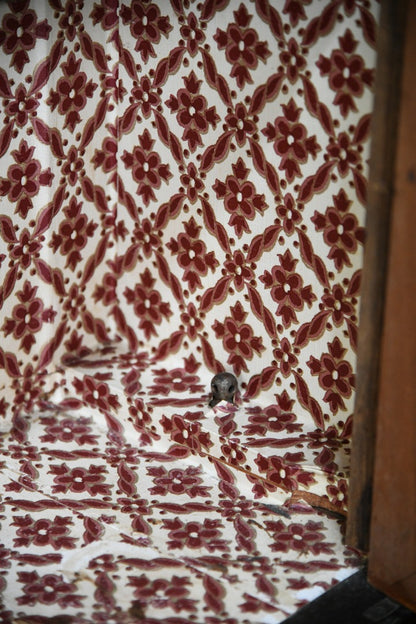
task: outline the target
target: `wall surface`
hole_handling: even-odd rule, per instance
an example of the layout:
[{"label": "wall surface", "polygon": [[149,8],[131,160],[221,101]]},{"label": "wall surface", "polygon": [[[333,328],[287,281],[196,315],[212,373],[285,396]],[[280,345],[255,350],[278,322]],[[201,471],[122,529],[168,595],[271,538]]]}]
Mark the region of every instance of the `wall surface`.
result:
[{"label": "wall surface", "polygon": [[272,400],[326,431],[327,437],[349,437],[354,393],[355,352],[365,209],[369,131],[375,58],[376,2],[223,2],[120,2],[87,3],[47,1],[2,3],[0,89],[4,114],[0,133],[1,335],[2,385],[8,389],[0,408],[5,416],[13,405],[27,409],[51,386],[51,378],[42,374],[55,371],[65,353],[80,355],[119,336],[131,350],[148,349],[158,358],[178,351],[178,361],[191,354],[210,372],[225,368],[236,373],[246,395],[265,402]]}]

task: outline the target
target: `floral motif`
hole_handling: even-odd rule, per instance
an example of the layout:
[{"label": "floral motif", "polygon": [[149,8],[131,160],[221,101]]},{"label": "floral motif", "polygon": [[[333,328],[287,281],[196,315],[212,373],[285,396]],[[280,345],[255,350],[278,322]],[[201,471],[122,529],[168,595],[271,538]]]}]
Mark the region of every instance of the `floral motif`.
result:
[{"label": "floral motif", "polygon": [[220,551],[227,552],[229,548],[226,540],[220,539],[222,534],[221,530],[223,526],[220,520],[206,518],[202,523],[194,521],[186,522],[181,521],[178,517],[172,520],[163,520],[163,528],[169,530],[169,541],[167,542],[169,549],[188,548],[192,549],[199,548],[204,548],[211,552]]},{"label": "floral motif", "polygon": [[306,66],[306,61],[299,46],[297,41],[292,36],[287,43],[287,48],[280,53],[280,59],[285,69],[286,75],[291,84],[295,84],[299,77],[300,72],[304,70]]},{"label": "floral motif", "polygon": [[31,364],[27,364],[24,369],[23,376],[13,380],[12,387],[15,393],[14,402],[14,408],[17,412],[30,413],[38,402],[43,392],[43,387],[45,382],[41,375],[36,375]]},{"label": "floral motif", "polygon": [[69,583],[63,580],[63,575],[47,574],[40,576],[36,570],[32,572],[18,572],[18,582],[23,584],[23,595],[17,598],[18,604],[34,606],[38,603],[46,605],[51,605],[57,603],[61,608],[72,607],[81,607],[84,596],[80,596],[77,592],[77,587],[75,583]]},{"label": "floral motif", "polygon": [[28,445],[22,446],[10,444],[9,449],[11,453],[11,457],[21,460],[33,462],[35,461],[39,461],[41,458],[39,453],[37,447]]},{"label": "floral motif", "polygon": [[269,142],[273,142],[274,150],[281,158],[279,169],[285,172],[286,177],[289,182],[293,181],[295,177],[301,177],[302,173],[300,165],[306,163],[310,155],[314,158],[321,149],[316,140],[316,135],[308,136],[305,126],[299,122],[301,109],[297,107],[292,97],[287,105],[282,104],[282,107],[284,115],[276,118],[273,124],[268,122],[266,127],[262,131]]},{"label": "floral motif", "polygon": [[123,101],[124,97],[127,93],[127,91],[123,85],[123,80],[119,76],[119,68],[117,63],[112,69],[108,70],[104,77],[102,79],[102,86],[104,90],[108,93],[116,104],[118,104]]},{"label": "floral motif", "polygon": [[89,237],[92,237],[98,225],[92,221],[81,211],[82,207],[82,202],[77,203],[76,198],[72,197],[68,206],[63,209],[66,219],[61,221],[58,234],[54,232],[49,246],[53,249],[54,253],[58,251],[64,256],[66,256],[66,262],[65,266],[74,271],[82,257],[80,252],[87,244]]},{"label": "floral motif", "polygon": [[243,147],[248,137],[255,134],[257,130],[257,126],[252,116],[249,114],[245,105],[241,103],[237,103],[234,110],[228,113],[225,118],[227,125],[234,133],[235,139],[239,147]]},{"label": "floral motif", "polygon": [[337,327],[341,326],[346,318],[351,318],[351,320],[356,320],[353,316],[355,313],[355,307],[352,302],[357,300],[347,296],[341,284],[334,284],[331,292],[327,289],[322,297],[322,301],[327,309],[331,311],[333,324]]},{"label": "floral motif", "polygon": [[146,128],[142,135],[138,135],[139,145],[134,148],[132,152],[127,152],[125,149],[121,159],[127,169],[131,169],[134,181],[138,183],[137,192],[142,198],[145,205],[148,206],[151,200],[156,201],[154,190],[161,187],[162,181],[167,182],[172,176],[169,165],[162,163],[159,154],[153,150],[154,141]]},{"label": "floral motif", "polygon": [[345,509],[348,505],[348,482],[344,479],[340,479],[336,485],[327,485],[327,492],[330,498],[330,502],[341,509]]},{"label": "floral motif", "polygon": [[53,112],[57,108],[58,112],[65,116],[64,128],[67,127],[72,133],[75,127],[81,120],[80,112],[86,107],[87,98],[92,98],[94,92],[98,85],[91,80],[87,81],[87,73],[80,71],[81,59],[76,59],[75,55],[72,51],[68,57],[67,61],[61,64],[63,76],[57,82],[56,90],[51,89],[47,103]]},{"label": "floral motif", "polygon": [[118,446],[108,447],[106,451],[106,461],[111,465],[115,467],[119,466],[122,463],[137,465],[139,462],[137,449],[126,445],[124,446]]},{"label": "floral motif", "polygon": [[75,0],[67,0],[65,7],[65,11],[59,20],[59,25],[61,29],[65,31],[66,36],[69,41],[73,41],[75,37],[78,27],[82,24],[83,18],[82,14],[77,8],[77,4]]},{"label": "floral motif", "polygon": [[172,113],[176,113],[177,120],[180,126],[184,128],[182,139],[188,142],[189,149],[194,152],[198,146],[203,144],[201,134],[206,134],[211,127],[216,128],[216,125],[220,118],[216,112],[215,106],[208,107],[208,103],[206,97],[200,94],[200,88],[202,81],[197,79],[193,70],[188,77],[184,77],[185,88],[179,89],[175,97],[172,93],[166,104]]},{"label": "floral motif", "polygon": [[206,253],[206,244],[198,237],[202,227],[198,226],[193,216],[188,222],[184,222],[185,231],[180,233],[177,239],[171,238],[167,246],[173,254],[177,256],[177,260],[180,267],[184,269],[183,279],[188,283],[191,292],[195,292],[196,289],[202,287],[200,276],[206,276],[209,268],[213,272],[218,264],[213,251]]},{"label": "floral motif", "polygon": [[203,485],[204,481],[201,477],[201,468],[190,466],[185,469],[174,468],[168,471],[163,466],[146,469],[151,478],[152,476],[155,486],[148,491],[154,495],[164,496],[168,494],[179,495],[185,494],[192,498],[200,496],[208,497],[211,488]]},{"label": "floral motif", "polygon": [[156,329],[155,325],[160,325],[164,317],[168,319],[172,314],[169,303],[163,302],[159,292],[153,288],[156,280],[152,276],[148,268],[140,275],[141,282],[135,286],[133,290],[128,287],[124,290],[124,295],[128,303],[133,305],[136,316],[140,319],[139,328],[143,330],[147,339],[152,335],[157,335]]},{"label": "floral motif", "polygon": [[283,221],[283,228],[286,234],[290,236],[294,233],[296,229],[302,221],[302,216],[294,200],[292,195],[289,193],[285,195],[285,196],[282,204],[279,204],[276,209],[276,213]]},{"label": "floral motif", "polygon": [[0,43],[6,55],[12,55],[10,65],[15,67],[18,72],[21,73],[25,64],[29,62],[28,51],[32,50],[36,44],[36,39],[42,39],[47,40],[52,28],[47,19],[38,22],[36,14],[34,10],[28,8],[30,0],[26,0],[19,3],[18,10],[11,13],[6,13],[3,17],[0,32]]},{"label": "floral motif", "polygon": [[133,237],[133,241],[139,244],[146,258],[150,257],[155,249],[158,249],[161,245],[161,241],[159,237],[155,232],[153,225],[149,219],[145,218],[135,228]]},{"label": "floral motif", "polygon": [[108,384],[104,381],[100,381],[98,374],[97,379],[89,375],[85,375],[82,380],[75,378],[73,384],[76,390],[87,404],[95,407],[104,412],[115,410],[121,406],[116,395],[110,394]]},{"label": "floral motif", "polygon": [[270,288],[272,299],[278,303],[276,311],[277,315],[281,315],[284,326],[287,327],[293,322],[297,323],[297,318],[296,311],[303,310],[305,303],[310,307],[316,298],[312,291],[312,286],[303,286],[303,278],[294,270],[298,261],[294,258],[288,249],[284,254],[279,254],[280,261],[280,265],[276,265],[272,268],[271,272],[266,270],[260,279],[264,284],[266,288]]},{"label": "floral motif", "polygon": [[241,3],[239,9],[234,12],[235,23],[228,24],[227,31],[219,29],[214,37],[218,45],[219,49],[225,49],[227,61],[232,64],[231,77],[236,79],[237,85],[241,90],[247,83],[252,83],[253,81],[249,70],[256,70],[260,58],[264,63],[271,54],[266,41],[259,41],[257,32],[253,29],[248,27],[252,19],[247,10],[245,5]]},{"label": "floral motif", "polygon": [[[108,272],[104,275],[102,284],[97,284],[93,294],[93,298],[97,301],[102,301],[105,306],[108,306],[115,303],[117,300],[116,288],[117,286],[117,278],[113,272]],[[73,291],[71,286],[71,289],[69,293],[75,306],[78,291],[75,286]],[[71,309],[73,304],[71,302]],[[75,315],[75,309],[74,312]]]},{"label": "floral motif", "polygon": [[292,453],[288,452],[282,457],[275,456],[265,457],[259,454],[255,461],[260,471],[265,473],[265,478],[272,483],[288,491],[295,491],[299,488],[299,484],[306,486],[312,484],[314,481],[312,474],[304,470],[301,466],[304,460],[304,456],[302,452],[298,453]]},{"label": "floral motif", "polygon": [[127,498],[118,498],[117,502],[120,506],[121,511],[124,513],[139,515],[146,516],[144,515],[149,515],[149,510],[148,501],[144,499],[134,498],[131,497]]},{"label": "floral motif", "polygon": [[225,350],[230,354],[227,361],[232,365],[236,375],[240,374],[242,370],[248,371],[247,362],[253,359],[255,353],[259,356],[265,349],[261,336],[259,337],[255,336],[252,327],[244,322],[248,313],[245,311],[240,302],[237,302],[235,306],[230,306],[231,316],[226,317],[223,323],[216,321],[212,326],[216,336],[222,338]]},{"label": "floral motif", "polygon": [[232,500],[226,499],[220,502],[221,514],[224,517],[228,519],[245,518],[254,518],[255,516],[254,505],[252,501],[248,500],[242,497],[236,501]]},{"label": "floral motif", "polygon": [[97,443],[97,435],[93,435],[90,418],[80,417],[76,419],[68,418],[61,419],[54,416],[46,416],[42,418],[42,423],[45,427],[46,434],[40,437],[42,441],[48,443],[53,443],[58,442],[69,443],[76,442],[77,445],[93,445]]},{"label": "floral motif", "polygon": [[91,560],[88,567],[90,569],[97,570],[97,569],[101,571],[104,570],[107,572],[114,572],[118,570],[118,566],[114,559],[114,555],[102,555]]},{"label": "floral motif", "polygon": [[14,306],[11,318],[6,318],[1,329],[7,337],[11,333],[15,339],[21,340],[20,347],[25,353],[29,353],[36,341],[35,334],[41,330],[43,323],[52,323],[57,312],[50,308],[44,308],[43,300],[35,296],[39,287],[30,285],[29,281],[25,281],[22,290],[17,292],[16,297],[21,302]]},{"label": "floral motif", "polygon": [[242,450],[240,445],[231,440],[221,445],[221,451],[223,460],[229,465],[236,466],[243,465],[246,461],[246,455]]},{"label": "floral motif", "polygon": [[234,286],[238,292],[242,291],[244,287],[254,279],[254,273],[250,266],[246,263],[246,258],[240,249],[233,252],[233,256],[228,259],[223,263],[227,274],[232,277]]},{"label": "floral motif", "polygon": [[110,495],[112,486],[105,482],[105,474],[107,471],[104,466],[90,465],[89,468],[78,467],[70,468],[64,463],[57,465],[50,464],[50,473],[55,475],[53,480],[55,485],[53,485],[52,489],[54,493],[65,493],[69,492],[78,493],[86,493],[92,496],[96,496],[100,495],[105,496]]},{"label": "floral motif", "polygon": [[308,364],[312,374],[318,376],[320,387],[326,391],[323,400],[329,404],[331,411],[335,414],[341,409],[347,409],[343,399],[351,397],[353,388],[355,387],[355,379],[350,362],[343,358],[347,350],[342,347],[340,340],[337,336],[331,343],[328,343],[328,352],[323,354],[319,360],[313,356],[309,359]]},{"label": "floral motif", "polygon": [[302,430],[302,425],[296,423],[296,417],[294,413],[288,413],[282,412],[281,408],[277,405],[271,405],[264,408],[259,406],[250,410],[251,414],[249,417],[249,424],[244,426],[247,435],[252,436],[264,436],[271,433],[279,433],[283,431],[287,431],[287,433],[291,433]]},{"label": "floral motif", "polygon": [[[15,91],[14,98],[10,98],[5,108],[5,112],[9,117],[14,118],[17,126],[22,128],[27,124],[28,120],[37,109],[39,106],[39,102],[37,98],[32,96],[28,96],[26,87],[20,82]],[[0,32],[0,38],[1,36],[1,30]]]},{"label": "floral motif", "polygon": [[35,238],[31,238],[30,232],[25,228],[21,231],[19,240],[12,248],[10,255],[15,261],[20,263],[20,265],[23,269],[27,269],[30,265],[34,257],[38,257],[40,251],[42,247],[41,242]]},{"label": "floral motif", "polygon": [[186,168],[186,172],[181,175],[180,179],[186,190],[186,194],[189,201],[193,204],[197,201],[199,193],[201,193],[205,187],[204,183],[198,175],[198,171],[194,164],[195,163],[189,163]]},{"label": "floral motif", "polygon": [[[346,361],[354,374],[360,282],[362,201],[366,184],[371,104],[369,87],[351,59],[362,56],[363,70],[374,67],[377,2],[317,0],[254,1],[198,0],[51,0],[45,3],[11,0],[1,3],[0,22],[11,13],[20,24],[30,8],[51,27],[47,40],[34,38],[21,74],[11,63],[20,46],[6,56],[2,33],[0,87],[4,116],[0,129],[1,176],[14,185],[7,168],[18,165],[13,156],[24,138],[40,165],[39,176],[50,166],[54,178],[32,197],[33,208],[10,201],[7,193],[0,197],[0,306],[4,315],[0,327],[0,426],[12,433],[0,435],[0,454],[4,491],[0,503],[3,543],[0,553],[1,620],[65,618],[98,624],[159,619],[223,624],[280,619],[306,600],[300,589],[326,590],[345,568],[357,566],[357,557],[342,546],[339,521],[309,507],[295,496],[282,507],[279,503],[298,490],[320,496],[322,504],[345,513],[353,396],[342,396],[321,355],[332,356],[337,369]],[[27,281],[43,304],[38,331],[24,330],[36,340],[26,354],[17,337],[1,329],[10,318]],[[236,370],[227,358],[241,357],[238,404],[208,409],[209,378],[220,370]],[[296,134],[296,140],[281,133],[270,140],[264,131],[278,119]],[[323,398],[327,390],[338,394],[346,405],[333,412]],[[278,166],[287,158],[296,161],[302,176]],[[79,70],[68,78],[62,70],[73,60]],[[337,336],[342,344],[337,355],[326,345]],[[64,93],[85,72],[84,87]],[[349,96],[353,104],[344,118],[341,109]],[[59,576],[75,565],[77,577]],[[283,526],[269,529],[264,523],[280,520]],[[316,136],[316,156],[306,146]],[[51,112],[51,88],[59,101]],[[361,81],[362,96],[350,80]],[[51,322],[41,316],[50,306]],[[346,38],[348,27],[359,41]],[[287,152],[275,152],[286,141]]]},{"label": "floral motif", "polygon": [[147,407],[142,399],[135,399],[134,403],[129,406],[129,419],[132,423],[136,431],[139,432],[139,438],[142,445],[148,445],[154,440],[159,440],[161,436],[151,429],[152,418],[151,415],[152,408],[147,409]]},{"label": "floral motif", "polygon": [[82,293],[77,285],[73,284],[68,290],[68,294],[64,301],[62,306],[64,310],[69,316],[74,321],[85,308],[85,297]]},{"label": "floral motif", "polygon": [[354,38],[351,31],[347,29],[343,36],[339,37],[340,48],[332,51],[330,58],[321,54],[317,65],[320,70],[321,75],[328,76],[329,85],[336,93],[333,103],[340,107],[340,111],[343,117],[347,117],[350,111],[358,111],[355,99],[363,94],[364,90],[364,86],[371,88],[373,84],[373,79],[374,71],[366,68],[362,57],[354,53],[356,50],[358,42]]},{"label": "floral motif", "polygon": [[32,198],[37,195],[41,186],[52,186],[53,175],[50,168],[42,170],[40,162],[33,157],[35,148],[29,146],[26,140],[22,139],[18,149],[11,152],[16,164],[10,165],[8,169],[6,178],[0,178],[0,195],[8,197],[9,201],[16,203],[15,213],[18,213],[22,218],[26,218],[28,213],[33,207]]},{"label": "floral motif", "polygon": [[349,134],[345,132],[341,132],[337,137],[330,137],[327,151],[330,158],[336,163],[339,175],[342,177],[346,177],[350,170],[360,164],[361,158],[358,149],[354,147]]},{"label": "floral motif", "polygon": [[277,361],[279,370],[283,377],[287,378],[291,373],[293,368],[298,364],[298,360],[297,356],[293,353],[293,349],[291,344],[285,336],[280,342],[279,346],[274,350],[273,354]]},{"label": "floral motif", "polygon": [[181,35],[186,41],[187,50],[193,58],[197,53],[199,48],[205,40],[205,36],[203,32],[199,26],[199,22],[193,12],[190,12],[187,17],[187,22],[181,26],[180,31]]},{"label": "floral motif", "polygon": [[168,394],[172,391],[175,392],[197,392],[203,389],[199,377],[195,374],[183,368],[177,368],[169,370],[163,369],[155,370],[154,386],[151,386],[151,392],[156,396],[159,394]]},{"label": "floral motif", "polygon": [[155,58],[156,54],[153,44],[159,43],[162,35],[166,37],[172,29],[168,16],[161,16],[157,4],[146,4],[140,0],[133,0],[130,7],[124,4],[121,4],[120,13],[123,23],[129,25],[131,34],[135,43],[135,50],[140,53],[143,62],[146,64],[150,56]]},{"label": "floral motif", "polygon": [[323,532],[324,527],[322,522],[309,521],[305,525],[297,523],[292,523],[287,526],[280,520],[277,521],[266,521],[265,524],[268,531],[273,532],[273,536],[274,542],[272,546],[272,550],[280,552],[287,552],[291,549],[298,551],[299,553],[306,554],[310,553],[316,556],[323,554],[333,554],[333,544],[325,542],[325,536]]},{"label": "floral motif", "polygon": [[204,431],[200,423],[191,422],[184,417],[179,415],[175,415],[170,418],[163,416],[160,421],[165,433],[169,433],[172,440],[177,443],[188,447],[195,452],[201,452],[203,448],[207,450],[213,446],[209,432]]},{"label": "floral motif", "polygon": [[333,260],[335,266],[338,271],[342,270],[346,266],[352,266],[350,255],[356,252],[358,247],[358,243],[364,244],[365,232],[364,228],[358,225],[357,217],[349,211],[351,205],[351,201],[342,188],[337,195],[333,196],[334,205],[327,208],[325,214],[315,211],[314,215],[311,219],[314,223],[317,231],[322,231],[325,243],[331,247],[327,257]]},{"label": "floral motif", "polygon": [[196,600],[189,599],[190,591],[186,586],[192,585],[188,577],[181,577],[173,576],[170,580],[166,578],[159,578],[151,580],[143,574],[139,577],[129,577],[129,586],[134,587],[134,596],[140,600],[140,604],[147,605],[151,605],[158,609],[170,607],[177,613],[184,611],[195,611]]},{"label": "floral motif", "polygon": [[142,76],[139,82],[135,84],[131,92],[133,97],[139,105],[141,113],[145,119],[149,118],[153,109],[160,105],[160,98],[156,91],[152,87],[151,81],[148,76]]},{"label": "floral motif", "polygon": [[253,221],[256,215],[256,211],[262,214],[267,207],[264,196],[256,193],[254,184],[248,180],[249,169],[244,166],[244,161],[240,158],[232,167],[234,175],[228,175],[224,183],[217,179],[213,188],[218,199],[224,199],[224,205],[226,209],[231,215],[228,224],[234,228],[238,237],[242,236],[243,232],[251,232],[246,219]]},{"label": "floral motif", "polygon": [[197,309],[193,303],[190,303],[185,310],[181,313],[181,320],[185,327],[188,336],[191,340],[195,340],[198,335],[198,333],[202,331],[204,326],[201,320],[198,315]]},{"label": "floral motif", "polygon": [[32,545],[41,547],[46,546],[50,546],[56,550],[61,548],[70,549],[75,548],[76,539],[69,536],[69,525],[73,524],[71,517],[66,517],[56,516],[53,520],[46,518],[35,520],[26,514],[25,516],[17,516],[13,517],[13,525],[19,527],[16,532],[17,538],[13,541],[16,548],[23,547],[27,547]]}]

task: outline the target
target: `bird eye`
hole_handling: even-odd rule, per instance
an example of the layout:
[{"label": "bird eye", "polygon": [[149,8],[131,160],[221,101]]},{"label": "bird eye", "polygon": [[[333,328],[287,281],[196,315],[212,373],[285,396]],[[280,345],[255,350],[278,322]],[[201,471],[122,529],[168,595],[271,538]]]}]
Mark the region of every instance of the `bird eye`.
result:
[{"label": "bird eye", "polygon": [[218,388],[216,384],[212,384],[212,390],[214,393],[218,393]]},{"label": "bird eye", "polygon": [[231,393],[234,391],[234,385],[230,385],[228,389],[228,392]]}]

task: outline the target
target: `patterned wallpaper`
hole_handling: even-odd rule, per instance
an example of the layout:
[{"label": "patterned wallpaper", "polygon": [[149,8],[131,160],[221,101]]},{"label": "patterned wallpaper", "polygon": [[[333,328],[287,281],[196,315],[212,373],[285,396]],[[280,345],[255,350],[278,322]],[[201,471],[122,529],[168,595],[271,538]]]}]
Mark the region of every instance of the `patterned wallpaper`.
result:
[{"label": "patterned wallpaper", "polygon": [[90,5],[76,0],[39,2],[17,0],[2,4],[0,88],[3,112],[0,136],[1,332],[0,358],[2,383],[8,390],[0,405],[4,417],[14,404],[27,410],[52,381],[43,375],[56,370],[65,354],[80,355],[119,337],[130,351],[146,349],[157,359],[176,353],[179,360],[192,355],[209,374],[226,368],[238,375],[244,396],[295,404],[298,416],[312,420],[318,428],[344,428],[352,413],[372,91],[374,77],[376,1],[343,1],[227,2],[223,0],[119,3],[107,0]]},{"label": "patterned wallpaper", "polygon": [[[0,526],[0,622],[40,624],[58,616],[68,624],[149,622],[223,624],[278,622],[353,571],[360,561],[342,542],[342,520],[347,509],[349,441],[351,437],[358,321],[378,5],[377,0],[119,0],[11,0],[0,3],[0,431]],[[237,375],[240,391],[236,403],[207,407],[211,376],[224,369]]]}]

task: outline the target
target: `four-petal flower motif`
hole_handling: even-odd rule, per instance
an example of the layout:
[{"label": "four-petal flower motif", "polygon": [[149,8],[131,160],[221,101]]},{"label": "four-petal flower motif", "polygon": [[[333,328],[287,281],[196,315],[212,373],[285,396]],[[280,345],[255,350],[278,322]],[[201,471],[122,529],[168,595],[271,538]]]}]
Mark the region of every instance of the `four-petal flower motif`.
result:
[{"label": "four-petal flower motif", "polygon": [[339,38],[340,48],[332,51],[330,58],[321,54],[317,65],[321,72],[321,75],[328,76],[329,85],[336,93],[333,103],[339,106],[341,114],[345,119],[349,112],[358,110],[355,98],[359,98],[363,94],[365,86],[371,88],[373,84],[374,75],[374,71],[366,68],[362,57],[354,53],[358,45],[358,41],[354,39],[351,31],[347,29],[343,36]]},{"label": "four-petal flower motif", "polygon": [[211,127],[215,129],[220,118],[216,111],[215,106],[208,107],[208,103],[206,97],[200,93],[200,89],[202,81],[198,80],[193,70],[189,76],[184,78],[185,87],[178,90],[176,96],[172,94],[166,102],[167,107],[174,113],[180,126],[184,128],[182,139],[188,142],[189,149],[193,152],[203,144],[201,135],[207,133]]},{"label": "four-petal flower motif", "polygon": [[4,55],[13,55],[10,64],[20,73],[21,73],[25,64],[29,62],[29,58],[28,51],[32,50],[35,46],[37,38],[47,40],[52,29],[46,18],[38,23],[36,14],[34,10],[28,8],[29,0],[26,0],[13,10],[13,13],[6,13],[3,17],[0,32],[0,45],[3,49]]},{"label": "four-petal flower motif", "polygon": [[12,311],[12,317],[6,317],[1,329],[7,337],[11,332],[16,340],[21,340],[20,347],[27,355],[31,350],[36,341],[34,335],[41,330],[43,323],[48,323],[52,322],[56,314],[53,308],[45,308],[42,299],[36,296],[38,290],[38,286],[31,286],[30,282],[26,280],[21,291],[17,292],[17,297],[19,301],[14,307]]},{"label": "four-petal flower motif", "polygon": [[217,338],[222,338],[225,350],[229,353],[228,362],[233,368],[237,375],[243,370],[248,372],[248,367],[247,362],[253,359],[255,353],[259,356],[265,349],[261,336],[255,336],[252,327],[245,322],[247,314],[239,301],[235,305],[230,308],[231,316],[226,317],[223,323],[216,320],[212,327]]},{"label": "four-petal flower motif", "polygon": [[97,226],[93,221],[89,221],[86,215],[82,211],[82,202],[78,203],[74,197],[72,197],[69,205],[63,209],[66,219],[61,221],[58,233],[53,233],[50,245],[55,254],[58,250],[62,255],[66,257],[66,266],[74,271],[82,257],[80,252],[87,244],[88,238],[92,237]]},{"label": "four-petal flower motif", "polygon": [[56,107],[60,114],[65,115],[65,121],[64,128],[67,127],[72,133],[75,127],[81,120],[80,112],[86,107],[87,98],[92,98],[94,92],[98,85],[91,80],[87,80],[87,73],[80,71],[81,59],[76,58],[72,51],[67,58],[69,59],[61,64],[63,76],[58,81],[55,89],[51,89],[47,102],[53,112]]},{"label": "four-petal flower motif", "polygon": [[135,314],[140,320],[139,326],[144,332],[147,339],[152,335],[157,334],[155,325],[161,325],[163,318],[168,319],[172,314],[169,303],[163,302],[160,293],[154,287],[156,280],[152,276],[148,268],[140,276],[140,283],[135,284],[134,289],[126,287],[124,295],[128,303],[133,305]]},{"label": "four-petal flower motif", "polygon": [[202,287],[201,276],[206,276],[209,268],[213,273],[218,264],[213,251],[207,252],[206,244],[199,236],[201,229],[193,217],[188,222],[184,222],[185,231],[180,233],[176,239],[172,238],[166,246],[177,258],[178,264],[184,271],[183,278],[188,284],[191,292],[195,292],[196,289]]},{"label": "four-petal flower motif", "polygon": [[148,206],[151,200],[156,201],[154,190],[161,187],[162,181],[167,182],[172,176],[169,165],[162,163],[158,152],[153,149],[154,141],[146,128],[141,136],[139,134],[139,145],[133,148],[132,153],[125,150],[121,158],[125,165],[126,169],[131,169],[134,181],[138,183],[137,192],[142,198],[145,205]]},{"label": "four-petal flower motif", "polygon": [[273,143],[274,149],[277,155],[281,157],[279,169],[285,172],[286,177],[289,182],[302,175],[300,164],[305,164],[308,160],[309,156],[316,158],[317,154],[321,149],[316,139],[316,135],[308,136],[305,125],[299,122],[301,109],[297,107],[293,98],[292,98],[287,105],[283,104],[282,105],[284,115],[276,118],[273,124],[268,122],[262,133],[266,136],[268,141]]},{"label": "four-petal flower motif", "polygon": [[271,271],[266,270],[260,279],[264,284],[266,288],[270,288],[272,299],[278,303],[276,311],[277,315],[281,315],[284,326],[287,327],[293,322],[297,322],[297,318],[296,311],[302,311],[306,303],[310,308],[316,297],[312,291],[312,286],[303,286],[303,278],[295,270],[298,260],[294,259],[290,251],[289,249],[283,254],[279,254],[280,261],[280,265],[274,265]]},{"label": "four-petal flower motif", "polygon": [[230,73],[231,77],[236,79],[237,85],[241,90],[248,83],[254,82],[249,72],[257,68],[260,59],[265,63],[267,59],[271,54],[266,41],[259,41],[257,32],[253,29],[248,27],[253,17],[248,13],[245,5],[241,3],[239,9],[234,12],[235,23],[229,24],[226,31],[218,29],[214,38],[218,45],[219,49],[225,49],[227,61],[233,65]]},{"label": "four-petal flower motif", "polygon": [[262,215],[267,206],[264,195],[257,193],[254,184],[248,180],[249,170],[244,164],[244,162],[240,157],[237,162],[232,165],[233,175],[228,175],[224,182],[217,179],[213,188],[218,199],[223,199],[225,208],[231,215],[228,224],[235,229],[237,236],[241,237],[244,232],[251,232],[247,220],[254,220],[257,211]]},{"label": "four-petal flower motif", "polygon": [[352,264],[350,256],[356,252],[358,248],[358,243],[364,244],[365,236],[365,229],[359,225],[356,215],[350,212],[351,201],[347,196],[343,188],[333,197],[334,205],[327,208],[325,214],[315,211],[314,215],[311,219],[315,225],[316,231],[322,231],[325,243],[330,247],[328,257],[334,262],[335,268],[339,271],[345,266],[351,266]]},{"label": "four-petal flower motif", "polygon": [[169,531],[169,541],[167,542],[170,549],[182,549],[184,548],[195,549],[206,548],[209,552],[222,551],[227,552],[229,548],[226,540],[221,539],[223,526],[220,520],[214,520],[210,518],[206,518],[202,523],[195,521],[184,522],[178,518],[171,520],[163,520],[163,528]]},{"label": "four-petal flower motif", "polygon": [[0,178],[0,196],[7,196],[9,201],[16,204],[15,212],[24,218],[33,207],[33,203],[32,198],[38,194],[41,186],[51,186],[54,175],[49,168],[42,170],[40,161],[33,157],[35,146],[29,146],[26,140],[22,139],[18,149],[11,152],[16,164],[13,164],[8,167],[6,178]]},{"label": "four-petal flower motif", "polygon": [[139,52],[144,63],[148,63],[149,57],[155,57],[156,53],[153,45],[160,42],[162,35],[167,37],[169,32],[172,30],[172,26],[169,22],[169,17],[161,15],[158,5],[153,3],[148,4],[140,0],[133,0],[130,7],[122,3],[120,10],[120,16],[124,25],[129,25],[132,37],[135,42],[135,50]]},{"label": "four-petal flower motif", "polygon": [[335,414],[341,409],[346,410],[344,398],[350,398],[355,384],[355,377],[350,362],[344,359],[346,349],[342,347],[340,340],[337,336],[331,343],[328,343],[328,352],[323,354],[319,360],[313,356],[310,357],[308,364],[312,374],[318,376],[319,384],[325,392],[323,400],[329,404],[331,411]]}]

